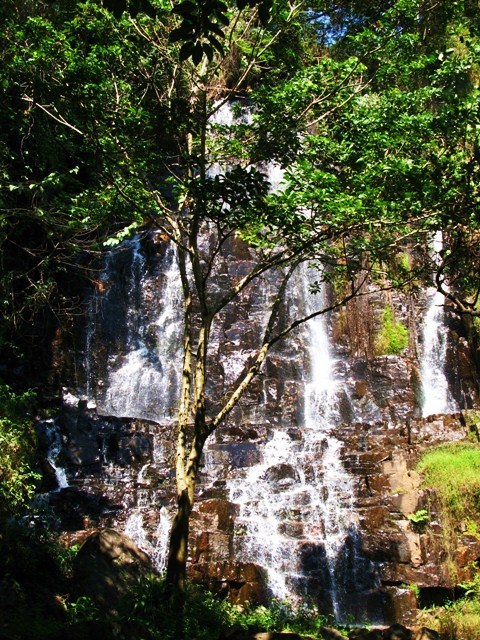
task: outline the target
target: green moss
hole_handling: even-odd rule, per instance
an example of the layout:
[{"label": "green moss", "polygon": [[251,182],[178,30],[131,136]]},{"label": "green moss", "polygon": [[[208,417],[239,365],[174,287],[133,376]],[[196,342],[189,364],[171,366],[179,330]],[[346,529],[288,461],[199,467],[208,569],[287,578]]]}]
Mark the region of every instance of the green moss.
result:
[{"label": "green moss", "polygon": [[382,324],[375,340],[375,355],[384,355],[399,354],[408,346],[409,340],[409,333],[407,328],[399,321],[395,319],[393,310],[391,306],[387,305],[383,311]]}]

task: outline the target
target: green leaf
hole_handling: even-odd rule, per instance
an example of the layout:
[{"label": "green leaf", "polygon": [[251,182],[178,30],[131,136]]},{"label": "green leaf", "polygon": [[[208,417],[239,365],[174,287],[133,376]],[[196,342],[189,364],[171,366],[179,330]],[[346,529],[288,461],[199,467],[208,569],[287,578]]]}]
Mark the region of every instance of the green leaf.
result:
[{"label": "green leaf", "polygon": [[189,40],[192,36],[192,32],[188,25],[182,22],[182,25],[172,31],[169,35],[169,42],[174,43],[180,41]]},{"label": "green leaf", "polygon": [[224,48],[223,46],[216,37],[210,34],[208,38],[209,41],[212,46],[222,55],[224,54]]}]

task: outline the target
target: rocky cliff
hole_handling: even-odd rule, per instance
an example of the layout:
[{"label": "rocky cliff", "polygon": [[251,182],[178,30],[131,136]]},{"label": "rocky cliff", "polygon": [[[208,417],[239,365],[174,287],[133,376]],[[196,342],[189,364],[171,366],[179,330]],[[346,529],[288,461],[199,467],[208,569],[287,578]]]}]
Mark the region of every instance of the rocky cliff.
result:
[{"label": "rocky cliff", "polygon": [[[456,587],[431,495],[421,489],[414,463],[428,446],[477,436],[474,408],[478,403],[476,373],[463,325],[446,314],[440,331],[444,344],[445,413],[422,416],[427,385],[424,379],[425,319],[433,295],[426,290],[412,294],[372,294],[299,330],[273,350],[260,376],[206,448],[192,523],[190,577],[236,601],[264,601],[271,597],[313,598],[322,610],[343,619],[410,622],[420,597],[422,603],[435,601]],[[45,452],[43,492],[48,493],[65,538],[75,542],[97,527],[114,527],[127,532],[161,569],[165,554],[174,493],[173,465],[174,409],[179,377],[180,303],[174,253],[164,239],[152,232],[146,239],[130,241],[110,254],[88,303],[88,322],[79,348],[56,359],[63,364],[64,408],[60,415],[37,424]],[[210,400],[214,405],[239,373],[257,343],[269,291],[267,281],[259,291],[249,290],[236,305],[228,305],[215,329],[210,357]],[[398,355],[380,355],[372,345],[386,303],[409,330],[408,345]],[[216,282],[239,276],[252,263],[249,248],[237,241],[229,244]],[[457,542],[455,560],[465,576],[470,562],[480,558],[480,541],[466,534]],[[310,298],[307,280],[295,280],[283,313],[309,310]],[[429,527],[416,527],[408,517],[426,507],[431,513]]]}]

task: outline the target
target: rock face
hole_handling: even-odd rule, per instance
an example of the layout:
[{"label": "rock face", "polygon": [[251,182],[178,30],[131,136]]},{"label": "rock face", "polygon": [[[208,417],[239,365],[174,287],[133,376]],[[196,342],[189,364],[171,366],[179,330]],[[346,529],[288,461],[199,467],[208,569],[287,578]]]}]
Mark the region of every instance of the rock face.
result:
[{"label": "rock face", "polygon": [[[423,601],[433,601],[454,586],[448,571],[440,524],[433,509],[428,530],[416,530],[407,517],[422,508],[434,509],[413,467],[426,447],[477,435],[476,415],[465,410],[477,404],[476,373],[458,322],[448,335],[449,395],[456,412],[422,418],[421,317],[428,300],[397,296],[387,301],[375,293],[368,307],[350,308],[351,321],[340,313],[294,334],[274,350],[249,391],[205,449],[192,522],[189,569],[191,578],[237,602],[265,602],[271,595],[295,597],[311,596],[322,611],[372,621],[411,623],[417,604],[415,592],[406,585],[418,585]],[[67,538],[81,541],[93,527],[114,527],[129,534],[161,570],[164,561],[174,498],[174,406],[178,389],[180,316],[173,253],[161,237],[153,235],[142,244],[137,240],[109,258],[95,294],[90,301],[90,317],[83,349],[74,355],[81,380],[76,387],[65,379],[65,411],[55,421],[62,447],[51,456],[51,438],[43,441],[51,469],[43,490],[56,489],[50,496]],[[256,348],[264,321],[264,305],[272,295],[266,281],[259,290],[248,290],[237,306],[227,306],[213,332],[208,395],[213,407],[219,402]],[[374,332],[386,302],[410,328],[410,346],[400,355],[374,355],[372,335],[356,335],[359,326]],[[217,276],[219,291],[224,280],[238,278],[251,264],[250,250],[236,241],[225,247],[224,263]],[[283,314],[307,312],[311,303],[307,282],[296,280]],[[480,557],[479,541],[466,535],[458,542],[457,561],[464,576],[472,559]],[[54,479],[62,468],[66,472],[67,486]]]}]

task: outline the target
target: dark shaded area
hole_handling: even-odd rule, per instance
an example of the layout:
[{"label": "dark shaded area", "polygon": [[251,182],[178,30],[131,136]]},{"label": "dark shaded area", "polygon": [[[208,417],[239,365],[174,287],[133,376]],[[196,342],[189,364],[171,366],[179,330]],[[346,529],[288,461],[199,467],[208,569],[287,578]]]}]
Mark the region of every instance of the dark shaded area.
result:
[{"label": "dark shaded area", "polygon": [[360,532],[351,526],[346,534],[343,544],[334,561],[328,558],[324,546],[309,544],[303,546],[301,554],[301,565],[305,578],[299,581],[300,590],[312,597],[315,602],[319,600],[322,604],[320,608],[323,613],[334,614],[338,622],[342,623],[354,621],[358,623],[365,622],[383,623],[385,617],[386,595],[380,584],[375,565],[363,554]]},{"label": "dark shaded area", "polygon": [[[62,566],[65,560],[65,553],[51,533],[43,526],[26,527],[15,523],[10,523],[0,531],[0,637],[20,639],[39,637],[60,625],[64,624],[67,618],[65,609],[56,594],[69,592],[70,584]],[[36,619],[44,620],[41,627],[37,628],[31,623]]]},{"label": "dark shaded area", "polygon": [[462,589],[456,588],[449,589],[442,587],[420,587],[419,592],[417,597],[418,607],[427,609],[433,607],[442,607],[460,598],[464,593]]},{"label": "dark shaded area", "polygon": [[56,515],[60,518],[62,530],[69,531],[75,531],[83,529],[86,523],[98,526],[100,519],[110,516],[123,509],[123,505],[118,505],[113,502],[106,496],[86,492],[73,487],[68,487],[51,494],[49,501]]},{"label": "dark shaded area", "polygon": [[43,522],[31,526],[10,524],[0,532],[0,638],[11,640],[87,640],[101,638],[105,640],[124,638],[149,640],[151,635],[142,623],[128,618],[136,586],[154,572],[148,557],[123,535],[111,530],[106,530],[88,537],[77,554],[60,546]]},{"label": "dark shaded area", "polygon": [[116,18],[120,18],[123,12],[127,11],[132,17],[136,17],[138,13],[144,13],[153,19],[156,14],[154,6],[147,0],[102,0],[102,5],[113,14]]}]

